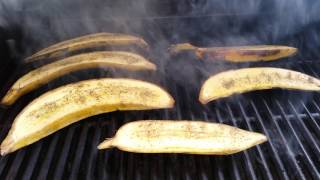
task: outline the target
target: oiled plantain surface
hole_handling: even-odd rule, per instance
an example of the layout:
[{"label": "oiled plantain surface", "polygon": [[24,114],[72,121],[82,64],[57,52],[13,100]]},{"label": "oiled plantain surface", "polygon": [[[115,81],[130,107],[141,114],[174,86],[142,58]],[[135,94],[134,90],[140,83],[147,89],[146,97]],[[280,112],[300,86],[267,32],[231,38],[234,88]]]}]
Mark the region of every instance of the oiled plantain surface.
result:
[{"label": "oiled plantain surface", "polygon": [[154,84],[142,81],[130,79],[117,79],[105,78],[103,79],[97,79],[82,81],[64,86],[48,92],[36,99],[24,108],[20,114],[16,117],[10,130],[7,136],[0,146],[2,155],[7,154],[37,141],[42,138],[47,136],[73,123],[91,116],[103,113],[119,110],[142,110],[166,108],[171,108],[174,104],[174,100],[165,90]]},{"label": "oiled plantain surface", "polygon": [[114,137],[107,139],[98,146],[98,149],[103,149],[116,147],[124,151],[142,153],[176,153],[199,154],[226,155],[239,152],[266,141],[268,139],[263,134],[247,131],[227,125],[200,121],[185,121],[163,120],[144,120],[140,121],[137,121],[125,124],[119,129]]},{"label": "oiled plantain surface", "polygon": [[311,76],[295,71],[280,68],[262,67],[260,68],[246,68],[235,70],[231,70],[219,73],[210,77],[203,85],[200,91],[199,99],[201,103],[205,104],[213,100],[221,98],[230,96],[234,94],[242,93],[256,90],[260,90],[276,88],[290,89],[312,91],[320,91],[320,80]]},{"label": "oiled plantain surface", "polygon": [[17,99],[35,89],[51,81],[68,73],[80,70],[98,67],[108,68],[107,67],[119,68],[128,70],[132,71],[147,70],[156,70],[156,66],[150,62],[140,55],[128,52],[118,51],[99,51],[97,52],[87,53],[73,56],[45,65],[30,72],[18,79],[3,98],[1,101],[1,104],[6,105],[12,105]]},{"label": "oiled plantain surface", "polygon": [[278,60],[278,59],[294,55],[297,51],[297,49],[293,47],[274,45],[261,45],[245,46],[223,47],[211,47],[207,48],[203,47],[196,47],[188,43],[181,43],[183,44],[178,44],[171,46],[170,51],[173,55],[185,51],[193,51],[200,60],[205,58],[211,60],[223,60],[231,62],[244,62],[263,61],[267,61]]},{"label": "oiled plantain surface", "polygon": [[102,32],[104,33],[99,33],[86,35],[61,42],[50,46],[41,50],[29,57],[23,61],[27,63],[46,58],[50,57],[51,58],[56,57],[62,54],[88,48],[94,48],[104,46],[129,46],[133,45],[147,50],[149,47],[147,43],[141,38],[136,36],[124,34],[114,33],[110,33]]}]

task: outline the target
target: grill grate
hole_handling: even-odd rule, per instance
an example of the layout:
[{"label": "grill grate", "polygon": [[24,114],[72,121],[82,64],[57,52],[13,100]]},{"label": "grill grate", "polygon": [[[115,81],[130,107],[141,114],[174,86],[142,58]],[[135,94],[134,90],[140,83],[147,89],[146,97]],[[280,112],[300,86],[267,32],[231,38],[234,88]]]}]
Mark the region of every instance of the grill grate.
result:
[{"label": "grill grate", "polygon": [[[164,78],[158,82],[166,87],[176,99],[176,107],[171,110],[159,110],[140,112],[117,112],[96,116],[70,126],[34,144],[7,156],[0,158],[0,179],[41,179],[50,178],[59,179],[63,178],[76,179],[82,178],[87,179],[103,179],[107,178],[116,179],[214,179],[320,179],[319,169],[320,165],[320,140],[320,97],[319,93],[277,90],[248,93],[212,102],[207,106],[202,106],[196,101],[197,95],[197,90],[193,88],[188,88],[178,83],[173,83],[168,79]],[[104,151],[98,151],[95,146],[105,138],[112,136],[121,125],[130,121],[141,119],[200,119],[228,124],[252,131],[263,132],[270,141],[238,154],[227,156],[208,156],[169,154],[139,154],[123,152],[115,149]],[[0,136],[2,140],[7,132],[13,117],[21,108],[19,104],[9,109],[1,110],[1,117],[8,117],[1,126]],[[297,70],[319,77],[316,69],[320,69],[320,65],[316,63],[308,63],[290,67]]]},{"label": "grill grate", "polygon": [[[171,110],[158,110],[139,112],[115,112],[92,117],[63,129],[23,149],[4,157],[0,157],[0,179],[43,179],[47,178],[60,179],[193,179],[205,180],[214,179],[320,179],[320,108],[320,93],[276,90],[254,92],[235,96],[216,101],[204,106],[197,102],[199,89],[204,77],[217,72],[211,72],[212,69],[221,71],[227,69],[251,66],[251,64],[234,65],[214,64],[210,67],[206,67],[190,58],[178,58],[173,61],[168,58],[162,50],[168,47],[166,43],[195,41],[199,44],[215,44],[210,40],[220,37],[234,36],[233,32],[225,31],[226,27],[242,19],[248,20],[244,17],[228,18],[220,17],[221,21],[211,17],[195,18],[184,17],[179,19],[179,24],[175,18],[139,21],[124,21],[130,28],[127,32],[139,32],[156,50],[151,58],[157,61],[161,74],[151,75],[138,75],[137,78],[147,79],[163,86],[173,95],[176,101],[176,107]],[[238,154],[227,156],[210,156],[167,154],[139,154],[123,152],[115,149],[104,151],[99,151],[95,148],[104,138],[112,136],[120,126],[128,122],[142,119],[189,119],[211,121],[227,124],[251,131],[261,132],[267,136],[270,141]],[[50,87],[44,87],[23,97],[8,109],[0,108],[1,125],[0,140],[3,140],[9,129],[14,118],[28,102],[48,90],[73,81],[99,77],[112,76],[112,73],[98,72],[94,70],[72,74],[50,83]],[[301,52],[298,57],[269,63],[255,63],[254,66],[274,66],[297,70],[319,78],[320,63],[312,59],[320,54],[313,49],[304,46],[309,43],[293,43],[296,39],[277,39],[276,44],[283,41],[297,45]],[[8,88],[27,68],[19,69],[9,63],[0,66],[0,83],[3,87],[0,92],[2,96]],[[114,32],[122,32],[116,20],[97,20],[96,24],[106,24],[108,27],[101,27],[101,31]],[[266,37],[260,41],[272,44],[276,42],[269,41],[269,36],[262,36],[266,32],[258,30],[266,28],[262,22],[256,29],[257,37]],[[252,33],[243,27],[253,22],[250,21],[239,26],[241,37],[250,39]],[[296,35],[301,42],[312,40],[309,36],[314,30],[306,28],[301,36]],[[223,23],[221,28],[208,32],[203,24],[226,22],[230,23]],[[24,37],[25,44],[35,47],[28,38]],[[51,18],[49,28],[45,25],[42,29],[49,29],[55,25]],[[65,35],[76,36],[72,28],[65,31],[73,32]],[[63,23],[69,20],[59,18],[56,22]],[[81,25],[75,18],[70,21]],[[9,75],[7,69],[14,69]],[[134,25],[142,23],[140,28]],[[49,32],[54,36],[58,32]],[[299,61],[304,58],[311,61]],[[167,62],[169,68],[163,68]],[[45,38],[44,48],[48,43]],[[149,30],[144,32],[141,27]],[[180,67],[186,67],[181,71]],[[59,37],[63,39],[68,37]]]},{"label": "grill grate", "polygon": [[[248,8],[251,1],[244,2],[241,7],[237,1],[227,1],[217,6],[214,0],[207,6],[201,1],[183,0],[188,3],[183,6],[175,1],[151,1],[157,8],[147,8],[145,13],[125,0],[110,3],[113,11],[102,10],[108,14],[101,15],[97,7],[91,8],[92,1],[88,7],[83,4],[87,1],[70,2],[65,5],[52,1],[45,4],[47,8],[43,12],[42,2],[34,0],[22,5],[21,11],[4,13],[10,22],[7,33],[14,45],[8,49],[3,59],[15,58],[16,61],[8,62],[1,61],[0,70],[1,97],[15,80],[32,67],[17,68],[13,63],[36,51],[53,43],[92,32],[99,31],[135,34],[145,38],[154,51],[148,56],[158,64],[160,74],[151,75],[140,74],[136,78],[155,82],[166,88],[176,99],[175,109],[137,112],[116,112],[95,116],[67,127],[29,146],[7,156],[0,158],[0,179],[147,179],[196,179],[200,180],[215,179],[223,180],[228,179],[286,179],[320,179],[320,93],[277,90],[253,92],[235,96],[216,101],[204,106],[197,102],[199,89],[204,77],[216,72],[211,71],[252,66],[269,66],[282,67],[303,72],[319,78],[320,64],[316,62],[319,58],[318,38],[320,26],[313,18],[303,22],[303,27],[288,28],[286,17],[291,17],[299,25],[299,18],[290,14],[297,12],[288,7],[287,16],[269,11],[268,5],[277,7],[278,2],[263,2],[257,14]],[[251,131],[261,132],[267,136],[269,141],[246,151],[228,156],[211,156],[172,154],[140,154],[123,152],[115,149],[100,152],[95,148],[104,138],[112,136],[120,126],[128,122],[141,119],[186,119],[212,121],[227,124]],[[284,44],[296,47],[301,51],[294,57],[278,61],[236,65],[216,64],[204,66],[190,57],[178,57],[173,60],[166,56],[165,52],[170,43],[190,42],[200,46],[213,46],[259,44]],[[111,72],[93,71],[77,72],[59,79],[40,89],[23,97],[8,109],[0,108],[0,141],[4,139],[14,118],[30,101],[44,92],[64,84],[84,79],[114,76]],[[60,9],[62,13],[53,13],[53,9]],[[110,5],[98,5],[105,8]],[[316,8],[311,8],[309,15]],[[84,19],[82,12],[87,12]]]}]

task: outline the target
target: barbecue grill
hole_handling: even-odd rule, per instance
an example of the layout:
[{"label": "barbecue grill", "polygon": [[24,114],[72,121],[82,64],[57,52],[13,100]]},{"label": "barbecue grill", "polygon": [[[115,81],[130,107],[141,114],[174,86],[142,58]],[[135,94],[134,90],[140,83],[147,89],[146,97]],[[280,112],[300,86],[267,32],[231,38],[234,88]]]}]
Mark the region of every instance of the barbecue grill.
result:
[{"label": "barbecue grill", "polygon": [[[10,107],[1,107],[0,112],[1,121],[0,140],[2,141],[7,133],[15,116],[33,99],[47,91],[68,83],[86,79],[102,77],[131,77],[156,83],[168,90],[176,100],[174,109],[162,110],[114,112],[88,118],[65,128],[21,150],[0,158],[0,179],[169,179],[320,179],[320,94],[316,92],[308,92],[276,89],[252,92],[221,99],[202,106],[198,101],[198,93],[202,83],[209,75],[229,69],[265,66],[286,68],[299,71],[320,78],[320,53],[320,20],[316,15],[320,7],[320,3],[293,1],[240,1],[231,0],[225,1],[200,1],[184,0],[184,2],[171,0],[159,1],[97,1],[48,1],[28,0],[20,3],[0,3],[0,52],[1,62],[0,70],[1,98],[18,77],[41,64],[21,65],[22,59],[34,52],[53,43],[81,35],[98,32],[118,32],[138,35],[144,38],[151,46],[151,52],[143,54],[157,64],[159,70],[155,73],[129,73],[122,71],[95,69],[71,73],[23,97]],[[190,155],[176,154],[146,154],[128,153],[115,149],[98,151],[97,146],[104,138],[113,136],[120,126],[128,122],[143,119],[179,119],[202,120],[223,123],[244,129],[263,133],[269,138],[268,142],[239,153],[227,156]],[[167,52],[169,44],[187,42],[202,46],[221,46],[259,44],[278,44],[296,47],[300,50],[296,56],[272,62],[247,63],[235,64],[218,61],[209,63],[197,60],[193,55],[187,53],[172,57]]]}]

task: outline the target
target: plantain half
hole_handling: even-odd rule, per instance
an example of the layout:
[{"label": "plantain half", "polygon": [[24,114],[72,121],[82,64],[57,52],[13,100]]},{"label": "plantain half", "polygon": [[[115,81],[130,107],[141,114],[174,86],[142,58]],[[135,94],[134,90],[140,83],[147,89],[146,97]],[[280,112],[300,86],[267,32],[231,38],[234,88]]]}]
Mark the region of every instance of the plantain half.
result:
[{"label": "plantain half", "polygon": [[108,33],[104,32],[102,33],[91,34],[60,42],[50,46],[41,50],[29,57],[25,59],[26,63],[32,62],[40,59],[49,57],[51,58],[56,57],[67,52],[70,53],[79,50],[89,48],[93,48],[105,46],[128,46],[133,45],[145,49],[149,48],[148,44],[141,38],[136,36],[124,34],[114,33]]},{"label": "plantain half", "polygon": [[320,80],[308,75],[295,71],[279,68],[263,67],[261,68],[246,68],[235,70],[231,70],[219,73],[210,77],[203,85],[200,91],[199,99],[202,104],[205,104],[213,100],[221,98],[230,96],[234,94],[247,92],[256,90],[260,90],[276,88],[290,89],[312,91],[320,91]]},{"label": "plantain half", "polygon": [[174,100],[166,91],[154,84],[142,81],[130,79],[117,79],[106,78],[102,79],[97,79],[82,81],[64,86],[48,92],[36,99],[24,108],[15,119],[11,128],[7,136],[2,143],[0,147],[1,151],[1,155],[5,155],[35,142],[42,138],[47,136],[73,123],[91,116],[103,113],[119,110],[142,110],[166,108],[171,108],[174,104]]},{"label": "plantain half", "polygon": [[293,47],[273,45],[261,45],[245,46],[223,47],[213,47],[207,48],[194,46],[188,43],[184,43],[180,44],[172,45],[170,49],[169,49],[172,54],[175,54],[186,51],[193,51],[200,60],[206,58],[210,60],[223,60],[233,62],[242,62],[263,61],[270,61],[275,60],[293,55],[297,52],[297,49]]},{"label": "plantain half", "polygon": [[100,51],[96,52],[88,53],[73,56],[45,65],[30,72],[18,79],[3,98],[0,104],[9,105],[13,104],[18,98],[27,93],[47,83],[52,80],[74,71],[91,68],[98,67],[112,67],[125,69],[134,71],[141,70],[156,70],[156,66],[141,56],[133,53],[128,52],[116,51]]},{"label": "plantain half", "polygon": [[162,120],[144,120],[142,121],[137,121],[125,124],[119,129],[114,137],[104,140],[98,147],[98,149],[105,149],[107,148],[116,147],[124,151],[142,153],[176,153],[199,154],[226,155],[239,152],[261,143],[267,141],[267,137],[262,134],[247,131],[227,125],[221,124],[198,121],[184,121]]}]

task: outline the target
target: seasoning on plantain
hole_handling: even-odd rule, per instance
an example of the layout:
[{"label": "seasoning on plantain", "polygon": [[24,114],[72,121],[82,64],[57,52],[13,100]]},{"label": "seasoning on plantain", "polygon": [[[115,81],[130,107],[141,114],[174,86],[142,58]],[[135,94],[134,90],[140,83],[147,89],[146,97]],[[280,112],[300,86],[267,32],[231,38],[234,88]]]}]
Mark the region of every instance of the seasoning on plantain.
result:
[{"label": "seasoning on plantain", "polygon": [[48,92],[36,99],[24,108],[15,119],[11,128],[7,136],[2,143],[0,147],[1,151],[1,155],[5,155],[35,142],[73,123],[91,116],[118,110],[142,110],[166,108],[171,108],[174,104],[174,100],[165,90],[154,84],[142,81],[130,79],[119,79],[105,78],[103,79],[97,79],[82,81],[64,86]]},{"label": "seasoning on plantain", "polygon": [[140,153],[176,153],[199,154],[222,155],[226,155],[236,153],[247,149],[258,144],[265,142],[268,139],[263,134],[247,131],[234,127],[222,124],[197,121],[185,121],[163,120],[145,120],[141,121],[137,121],[125,124],[119,129],[114,137],[104,140],[98,147],[98,149],[105,149],[115,147],[124,151]]},{"label": "seasoning on plantain", "polygon": [[200,91],[199,99],[202,104],[205,104],[213,100],[221,98],[230,96],[234,94],[242,93],[256,90],[260,90],[276,88],[290,89],[312,91],[320,91],[320,80],[308,75],[295,71],[279,68],[263,67],[261,68],[246,68],[235,70],[231,70],[219,73],[210,77],[203,85]]},{"label": "seasoning on plantain", "polygon": [[0,104],[9,105],[14,103],[18,98],[31,91],[47,83],[52,80],[74,71],[91,68],[100,67],[109,67],[120,68],[134,71],[143,70],[156,70],[156,66],[141,56],[133,53],[128,52],[116,51],[99,51],[97,52],[87,53],[73,56],[45,65],[30,72],[18,79],[3,98]]}]

